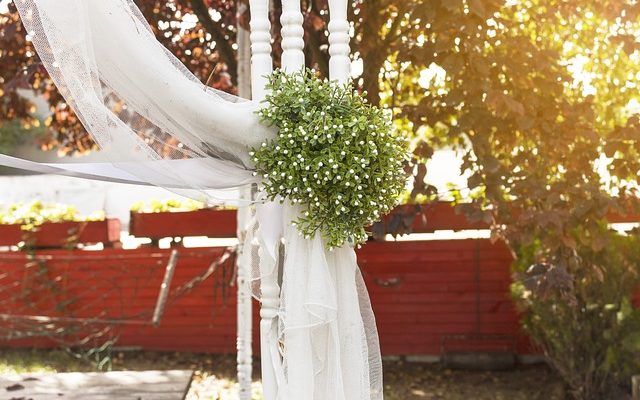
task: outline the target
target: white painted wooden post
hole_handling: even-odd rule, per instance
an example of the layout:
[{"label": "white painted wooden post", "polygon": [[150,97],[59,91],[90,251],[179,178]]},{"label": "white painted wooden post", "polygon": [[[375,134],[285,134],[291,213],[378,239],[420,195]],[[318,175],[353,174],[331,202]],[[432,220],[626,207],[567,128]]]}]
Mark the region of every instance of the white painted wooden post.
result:
[{"label": "white painted wooden post", "polygon": [[[237,234],[239,242],[239,252],[237,258],[237,339],[236,343],[237,349],[237,364],[238,396],[239,400],[251,400],[252,393],[252,297],[249,285],[251,262],[251,254],[243,254],[242,251],[252,251],[251,247],[244,246],[248,227],[253,216],[253,206],[243,206],[238,208],[238,229]],[[238,93],[240,97],[251,98],[250,51],[250,32],[238,24],[237,42],[238,46]],[[251,187],[242,190],[241,198],[249,201],[253,199]],[[240,17],[249,7],[243,3],[238,6],[238,22]]]},{"label": "white painted wooden post", "polygon": [[[237,258],[237,365],[238,390],[239,400],[251,400],[252,394],[252,297],[249,285],[251,262],[252,254],[242,254],[242,250],[252,252],[252,247],[243,245],[247,235],[247,228],[253,215],[251,206],[245,206],[238,209],[238,236],[240,253]],[[248,200],[252,200],[252,193],[251,188],[246,188],[242,194],[242,198]]]},{"label": "white painted wooden post", "polygon": [[330,59],[329,63],[330,79],[343,83],[347,82],[350,77],[350,50],[349,43],[350,39],[349,34],[350,27],[347,18],[347,9],[348,5],[347,0],[329,0],[329,9],[330,21],[328,26],[329,30],[329,41],[330,45],[329,49]]},{"label": "white painted wooden post", "polygon": [[303,51],[304,45],[303,17],[300,6],[300,0],[283,0],[282,5],[283,9],[281,17],[282,33],[282,47],[283,51],[282,58],[282,69],[286,71],[292,72],[300,70],[305,66],[305,59]]},{"label": "white painted wooden post", "polygon": [[[271,350],[275,344],[269,342],[273,339],[270,335],[276,321],[279,304],[280,289],[278,283],[278,270],[269,271],[262,268],[269,267],[261,260],[260,265],[262,278],[260,283],[261,301],[260,318],[261,372],[264,400],[276,400],[278,390]],[[250,0],[250,6],[251,18],[250,22],[251,32],[251,48],[252,52],[251,61],[252,96],[255,101],[260,101],[265,98],[267,91],[265,86],[267,81],[266,77],[272,72],[273,64],[271,53],[271,40],[269,14],[269,0]]]}]

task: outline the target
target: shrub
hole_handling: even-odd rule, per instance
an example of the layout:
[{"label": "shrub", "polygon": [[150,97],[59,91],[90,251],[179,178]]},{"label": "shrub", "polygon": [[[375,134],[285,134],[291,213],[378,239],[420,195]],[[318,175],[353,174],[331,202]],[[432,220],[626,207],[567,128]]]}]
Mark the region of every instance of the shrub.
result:
[{"label": "shrub", "polygon": [[[574,398],[582,400],[593,400],[627,398],[619,394],[622,386],[628,385],[631,373],[640,371],[640,311],[632,305],[632,297],[640,282],[640,237],[637,230],[626,235],[607,230],[605,224],[602,229],[603,247],[577,246],[575,251],[548,255],[538,240],[519,249],[514,282],[512,286],[514,296],[523,314],[523,321],[525,329],[544,352],[552,366],[558,371],[566,382]],[[583,233],[577,229],[573,236],[578,239]]]}]

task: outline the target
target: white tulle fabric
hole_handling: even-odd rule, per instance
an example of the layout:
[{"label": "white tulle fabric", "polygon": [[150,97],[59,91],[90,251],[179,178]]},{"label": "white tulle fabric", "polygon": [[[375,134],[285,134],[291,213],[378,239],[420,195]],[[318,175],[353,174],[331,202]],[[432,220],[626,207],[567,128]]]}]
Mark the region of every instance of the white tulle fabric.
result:
[{"label": "white tulle fabric", "polygon": [[[357,264],[355,250],[349,245],[329,252],[320,236],[306,240],[291,223],[300,215],[300,208],[285,202],[283,208],[283,235],[285,251],[281,282],[281,293],[278,311],[278,323],[272,326],[271,352],[279,388],[278,400],[308,399],[315,400],[329,399],[344,400],[383,400],[382,368],[376,323],[365,284]],[[252,264],[252,290],[260,299],[261,279],[271,274],[276,267],[278,255],[277,248],[270,248],[258,231],[250,228],[251,233],[245,243],[245,252],[260,247],[260,264]],[[262,221],[254,216],[252,223],[259,225]]]},{"label": "white tulle fabric", "polygon": [[[197,199],[211,200],[210,189],[228,189],[259,182],[253,175],[248,150],[275,136],[273,130],[260,124],[255,112],[260,105],[206,87],[159,43],[132,0],[14,0],[25,26],[43,63],[63,95],[110,161],[109,165],[39,165],[2,156],[0,161],[45,172],[157,185]],[[257,205],[249,224],[243,254],[252,265],[252,289],[257,298],[261,299],[261,279],[276,270],[281,238],[284,237],[284,263],[280,282],[280,300],[276,319],[267,333],[274,369],[278,382],[278,400],[382,400],[382,373],[376,325],[353,248],[349,247],[328,251],[320,237],[305,240],[291,224],[301,210],[285,203],[283,207],[268,203]]]},{"label": "white tulle fabric", "polygon": [[[255,114],[258,104],[206,87],[157,41],[139,10],[131,0],[88,1],[84,0],[15,0],[24,24],[41,60],[64,97],[114,166],[144,181],[165,187],[178,188],[185,194],[205,200],[207,189],[222,189],[240,186],[254,181],[247,146],[257,146],[275,133],[261,124]],[[169,163],[170,160],[190,160],[187,168],[179,168],[186,163]],[[207,180],[195,178],[207,174]]]}]

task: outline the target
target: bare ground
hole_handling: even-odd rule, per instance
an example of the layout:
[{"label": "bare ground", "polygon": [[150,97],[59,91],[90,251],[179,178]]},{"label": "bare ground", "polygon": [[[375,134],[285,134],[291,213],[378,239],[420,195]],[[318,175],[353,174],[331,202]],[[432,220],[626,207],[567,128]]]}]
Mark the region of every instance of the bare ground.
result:
[{"label": "bare ground", "polygon": [[[385,361],[385,399],[392,400],[564,400],[563,385],[559,379],[549,368],[542,364],[523,366],[507,371],[468,371],[447,369],[438,364],[413,363],[400,360]],[[188,399],[225,400],[235,400],[235,357],[230,355],[175,353],[137,352],[115,352],[111,354],[111,369],[116,370],[184,369],[197,371]],[[48,371],[95,371],[95,363],[77,358],[63,351],[27,350],[14,350],[0,349],[0,373]],[[254,364],[254,399],[260,399],[260,385],[258,380],[259,362]]]}]

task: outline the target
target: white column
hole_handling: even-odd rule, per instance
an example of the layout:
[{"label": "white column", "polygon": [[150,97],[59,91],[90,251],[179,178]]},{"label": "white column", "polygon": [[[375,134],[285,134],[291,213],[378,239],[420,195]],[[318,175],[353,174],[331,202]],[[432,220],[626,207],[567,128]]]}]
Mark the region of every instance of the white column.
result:
[{"label": "white column", "polygon": [[300,0],[283,0],[282,5],[283,9],[281,17],[282,33],[282,46],[283,50],[282,59],[282,69],[291,72],[301,70],[305,64],[305,60],[303,51],[304,45],[303,34],[304,36],[303,23],[303,17],[300,6]]},{"label": "white column", "polygon": [[350,27],[347,18],[347,0],[329,0],[329,9],[330,21],[328,26],[329,30],[329,41],[330,45],[329,49],[330,59],[329,63],[330,79],[343,83],[347,82],[350,77],[350,50],[349,43],[350,39],[349,34]]},{"label": "white column", "polygon": [[[272,350],[277,344],[270,341],[277,339],[275,335],[271,335],[272,330],[278,326],[276,320],[279,303],[280,289],[278,283],[278,268],[269,271],[269,263],[261,259],[260,264],[262,278],[260,282],[261,301],[260,318],[261,371],[264,400],[276,400],[278,390],[274,366],[274,362],[280,362],[272,359]],[[257,101],[264,99],[267,93],[265,86],[267,76],[272,72],[273,66],[271,51],[271,40],[269,14],[269,0],[250,0],[251,18],[250,22],[251,32],[251,47],[252,53],[251,60],[252,98]],[[265,250],[260,253],[265,254]]]}]

